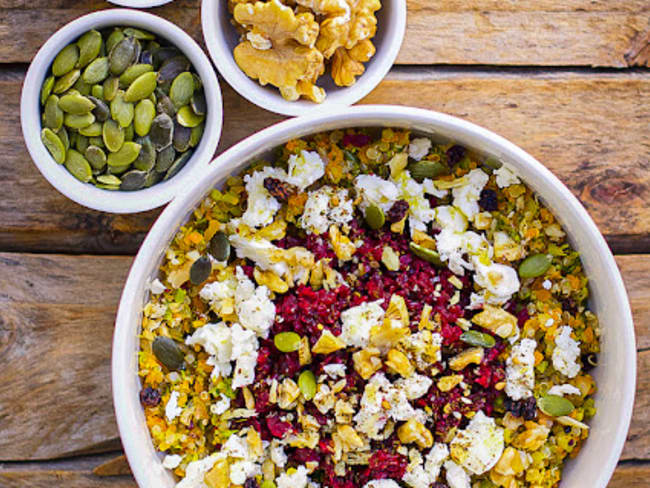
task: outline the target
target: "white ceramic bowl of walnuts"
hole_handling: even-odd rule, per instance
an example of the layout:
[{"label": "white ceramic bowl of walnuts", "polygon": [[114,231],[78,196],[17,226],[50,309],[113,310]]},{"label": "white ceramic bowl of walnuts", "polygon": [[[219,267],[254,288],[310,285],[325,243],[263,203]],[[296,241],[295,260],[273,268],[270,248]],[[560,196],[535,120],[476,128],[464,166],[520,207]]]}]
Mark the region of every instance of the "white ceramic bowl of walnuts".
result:
[{"label": "white ceramic bowl of walnuts", "polygon": [[[286,115],[300,115],[354,104],[375,88],[388,72],[396,59],[404,37],[407,11],[406,0],[362,0],[356,4],[368,7],[364,12],[356,11],[354,6],[349,12],[316,13],[319,0],[298,0],[299,9],[286,7],[283,0],[272,0],[263,4],[231,2],[231,9],[227,0],[203,0],[201,10],[202,24],[206,45],[219,72],[238,93],[253,103],[270,111]],[[376,32],[372,38],[351,34],[367,29],[374,31],[373,24],[376,17]],[[272,82],[280,79],[287,81],[282,93]],[[272,33],[264,32],[263,23],[274,26]],[[265,79],[268,83],[264,85],[247,75]],[[343,8],[349,9],[349,2],[339,0]],[[283,26],[295,26],[294,30],[283,29]],[[324,74],[317,76],[319,69],[325,69]],[[308,98],[323,100],[317,104]],[[232,12],[232,6],[240,11]],[[241,22],[234,21],[235,15]],[[239,65],[245,65],[245,72]],[[336,47],[347,42],[346,46]],[[373,53],[369,60],[363,61]],[[300,77],[300,83],[294,83]]]}]

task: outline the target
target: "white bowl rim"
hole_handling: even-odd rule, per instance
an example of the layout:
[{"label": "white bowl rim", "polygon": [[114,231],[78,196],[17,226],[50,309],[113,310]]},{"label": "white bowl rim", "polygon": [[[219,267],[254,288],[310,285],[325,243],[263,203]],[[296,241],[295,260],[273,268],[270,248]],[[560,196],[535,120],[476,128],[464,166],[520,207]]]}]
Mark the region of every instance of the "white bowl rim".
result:
[{"label": "white bowl rim", "polygon": [[[30,64],[22,87],[20,112],[23,137],[29,153],[35,165],[52,186],[65,196],[79,204],[92,209],[114,213],[133,213],[149,210],[165,204],[190,184],[194,176],[206,168],[213,158],[221,135],[223,116],[223,105],[221,92],[216,74],[206,54],[192,38],[175,24],[153,14],[136,10],[115,8],[103,10],[84,15],[68,23],[53,34],[40,49]],[[41,125],[39,100],[41,87],[53,58],[60,49],[87,30],[112,25],[131,25],[150,30],[176,46],[189,58],[204,82],[204,91],[209,108],[205,123],[205,134],[211,134],[215,137],[204,137],[185,167],[169,181],[159,183],[149,188],[131,192],[101,190],[89,184],[83,183],[75,178],[61,165],[56,164],[40,140]]]},{"label": "white bowl rim", "polygon": [[[616,336],[621,338],[627,361],[625,373],[620,382],[619,421],[613,431],[609,449],[604,457],[598,459],[599,471],[593,488],[605,488],[616,467],[626,439],[634,404],[636,380],[636,344],[631,310],[623,281],[613,256],[604,238],[582,204],[555,175],[525,151],[502,137],[473,123],[442,113],[417,108],[387,105],[363,105],[286,120],[263,130],[243,140],[216,158],[216,164],[212,165],[204,180],[215,184],[218,173],[231,170],[250,158],[250,153],[257,147],[283,140],[286,133],[298,137],[337,127],[409,125],[415,124],[434,125],[473,137],[527,166],[552,184],[561,199],[569,205],[580,217],[584,232],[602,254],[610,282],[612,299],[620,309],[620,327]],[[144,450],[151,448],[151,438],[138,438],[138,428],[142,428],[131,413],[141,407],[136,394],[125,387],[135,372],[130,368],[130,355],[135,352],[126,349],[130,334],[136,334],[129,314],[133,307],[142,307],[142,303],[136,303],[138,276],[144,273],[149,262],[158,252],[158,246],[169,241],[166,237],[174,234],[175,230],[169,231],[179,214],[189,211],[189,206],[196,198],[191,187],[186,193],[176,198],[162,213],[151,229],[134,260],[122,294],[117,316],[112,350],[112,383],[115,412],[123,446],[135,477],[140,486],[154,486],[156,480],[154,470],[135,461]],[[371,119],[377,122],[366,123]]]},{"label": "white bowl rim", "polygon": [[109,2],[120,6],[134,8],[149,8],[159,6],[170,2],[174,0],[108,0]]},{"label": "white bowl rim", "polygon": [[[385,77],[393,65],[403,42],[406,30],[407,9],[406,0],[390,0],[395,6],[396,14],[391,17],[390,34],[390,42],[387,49],[375,55],[369,62],[365,63],[367,70],[353,86],[337,88],[336,92],[341,94],[340,101],[331,100],[333,93],[329,93],[324,102],[319,104],[303,99],[291,102],[284,99],[276,88],[272,87],[272,91],[250,78],[239,68],[234,59],[233,53],[225,43],[221,43],[217,34],[219,28],[216,19],[209,18],[208,13],[221,7],[222,0],[202,0],[201,17],[204,40],[211,57],[219,72],[232,88],[243,97],[258,106],[275,113],[291,116],[299,116],[314,112],[322,113],[326,111],[353,105],[371,92]],[[374,67],[370,73],[370,64],[374,62]]]}]

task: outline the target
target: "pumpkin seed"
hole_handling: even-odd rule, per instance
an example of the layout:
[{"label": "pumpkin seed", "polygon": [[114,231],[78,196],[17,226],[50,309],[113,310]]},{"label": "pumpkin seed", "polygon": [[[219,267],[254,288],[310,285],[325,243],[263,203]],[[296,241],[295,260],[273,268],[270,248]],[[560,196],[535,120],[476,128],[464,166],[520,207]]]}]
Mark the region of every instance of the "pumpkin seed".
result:
[{"label": "pumpkin seed", "polygon": [[487,348],[492,348],[496,343],[495,339],[491,335],[477,331],[471,330],[465,332],[461,334],[460,339],[464,342],[471,345],[476,346]]},{"label": "pumpkin seed", "polygon": [[184,360],[184,354],[180,348],[173,339],[163,336],[157,336],[152,343],[152,350],[157,359],[169,370],[177,370],[182,367]]},{"label": "pumpkin seed", "polygon": [[157,84],[157,74],[154,72],[147,72],[138,77],[128,88],[125,95],[125,101],[130,102],[137,102],[150,96],[156,88]]},{"label": "pumpkin seed", "polygon": [[141,55],[139,61],[140,63],[145,64],[152,65],[153,70],[154,58],[153,54],[151,50],[146,50],[141,53]]},{"label": "pumpkin seed", "polygon": [[89,145],[89,141],[87,137],[77,133],[77,137],[75,139],[75,147],[80,154],[84,154],[86,150]]},{"label": "pumpkin seed", "polygon": [[[181,55],[180,51],[176,47],[170,46],[165,46],[151,49],[154,55],[154,66],[160,66],[166,61],[170,59]],[[181,71],[187,71],[183,70]]]},{"label": "pumpkin seed", "polygon": [[164,149],[172,144],[173,136],[174,123],[170,116],[163,113],[154,118],[149,134],[152,142],[157,151]]},{"label": "pumpkin seed", "polygon": [[134,167],[139,170],[144,171],[148,171],[152,170],[155,165],[156,161],[156,153],[152,143],[148,137],[139,137],[136,142],[141,145],[141,149],[137,158],[134,163]]},{"label": "pumpkin seed", "polygon": [[120,150],[124,142],[124,130],[118,123],[111,119],[104,122],[103,129],[103,140],[106,147],[110,152],[116,152]]},{"label": "pumpkin seed", "polygon": [[108,37],[106,41],[106,46],[105,44],[106,51],[110,53],[115,46],[125,38],[125,36],[122,30],[116,28]]},{"label": "pumpkin seed", "polygon": [[103,100],[104,96],[104,90],[102,85],[96,84],[98,85],[93,85],[91,89],[91,96],[96,99]]},{"label": "pumpkin seed", "polygon": [[103,128],[102,124],[98,122],[95,122],[87,127],[80,129],[79,132],[82,135],[88,137],[97,137],[102,135],[102,128]]},{"label": "pumpkin seed", "polygon": [[133,124],[128,125],[124,130],[125,136],[125,141],[133,141],[135,137],[135,133],[134,129]]},{"label": "pumpkin seed", "polygon": [[106,185],[120,186],[121,182],[120,178],[113,175],[101,175],[97,177],[97,181]]},{"label": "pumpkin seed", "polygon": [[102,149],[106,149],[103,140],[104,139],[100,136],[96,136],[94,137],[90,137],[88,138],[90,146],[91,145],[93,145],[98,147]]},{"label": "pumpkin seed", "polygon": [[113,119],[119,123],[121,127],[125,128],[132,124],[134,116],[134,108],[133,104],[125,101],[124,96],[124,92],[120,90],[110,104],[111,115]]},{"label": "pumpkin seed", "polygon": [[274,338],[274,343],[277,349],[281,352],[287,353],[296,351],[300,348],[301,336],[294,332],[281,332],[276,334]]},{"label": "pumpkin seed", "polygon": [[110,185],[98,183],[94,185],[96,188],[101,189],[113,191],[121,190],[119,185]]},{"label": "pumpkin seed", "polygon": [[61,140],[52,130],[48,128],[44,128],[41,133],[41,138],[43,143],[50,154],[58,164],[64,164],[66,157],[66,148]]},{"label": "pumpkin seed", "polygon": [[314,373],[309,370],[304,370],[300,375],[298,379],[298,385],[301,392],[305,400],[309,401],[313,399],[316,393],[317,387],[316,379]]},{"label": "pumpkin seed", "polygon": [[134,119],[134,127],[136,134],[142,137],[148,134],[151,128],[152,123],[156,115],[155,105],[150,100],[146,99],[141,101],[135,106]]},{"label": "pumpkin seed", "polygon": [[191,132],[191,128],[184,127],[179,124],[175,122],[173,137],[173,144],[176,151],[180,152],[184,152],[188,150],[190,146]]},{"label": "pumpkin seed", "polygon": [[83,75],[83,79],[86,83],[93,84],[99,83],[105,80],[109,75],[109,61],[107,57],[100,57],[91,62],[85,69]]},{"label": "pumpkin seed", "polygon": [[64,115],[63,111],[59,108],[59,98],[55,95],[50,95],[45,105],[44,112],[44,125],[52,130],[57,131],[62,127],[64,120]]},{"label": "pumpkin seed", "polygon": [[418,257],[437,266],[444,266],[437,251],[430,249],[424,247],[415,243],[414,241],[409,244],[410,251]]},{"label": "pumpkin seed", "polygon": [[521,278],[532,278],[544,275],[551,265],[552,261],[552,256],[545,254],[536,254],[530,256],[523,260],[519,266],[518,273]]},{"label": "pumpkin seed", "polygon": [[110,103],[115,97],[119,89],[119,79],[112,77],[105,80],[103,86],[103,97],[105,101]]},{"label": "pumpkin seed", "polygon": [[128,27],[123,30],[123,34],[126,36],[141,40],[151,40],[156,39],[154,35],[148,32],[132,27]]},{"label": "pumpkin seed", "polygon": [[69,137],[67,131],[64,127],[61,127],[56,133],[57,135],[61,140],[64,145],[66,151],[68,150],[70,146],[70,142]]},{"label": "pumpkin seed", "polygon": [[203,135],[204,129],[205,127],[203,123],[191,129],[190,146],[192,148],[196,147],[199,143]]},{"label": "pumpkin seed", "polygon": [[158,173],[166,173],[171,166],[174,162],[176,155],[176,151],[171,145],[159,152],[157,154],[155,169]]},{"label": "pumpkin seed", "polygon": [[195,89],[197,92],[203,90],[203,84],[201,79],[199,75],[195,73],[192,73],[194,78],[195,84]]},{"label": "pumpkin seed", "polygon": [[95,104],[88,98],[78,93],[73,93],[71,94],[67,94],[62,96],[59,101],[59,107],[66,112],[72,114],[82,115],[91,112],[95,108]]},{"label": "pumpkin seed", "polygon": [[150,64],[134,64],[126,69],[126,70],[119,78],[120,85],[123,87],[128,87],[140,76],[145,73],[153,71],[153,66]]},{"label": "pumpkin seed", "polygon": [[[95,115],[97,121],[102,123],[106,121],[110,116],[110,110],[107,104],[98,98],[90,95],[89,99],[95,104],[95,108],[92,111],[93,115]],[[98,84],[94,86],[101,88]]]},{"label": "pumpkin seed", "polygon": [[[86,96],[90,95],[92,87],[93,86],[87,83],[80,77],[75,83],[72,88],[77,91],[80,95]],[[72,90],[71,89],[68,93],[72,92]]]},{"label": "pumpkin seed", "polygon": [[106,171],[110,174],[115,175],[120,175],[126,172],[131,166],[130,164],[126,164],[128,165],[114,166],[108,166]]},{"label": "pumpkin seed", "polygon": [[199,285],[203,283],[210,275],[212,269],[212,265],[208,256],[202,256],[195,261],[192,265],[190,269],[190,279],[191,283],[195,285]]},{"label": "pumpkin seed", "polygon": [[107,157],[104,151],[100,147],[93,145],[89,145],[84,154],[86,158],[93,168],[99,170],[103,169],[107,163]]},{"label": "pumpkin seed", "polygon": [[157,104],[157,111],[160,113],[166,113],[169,117],[174,118],[177,112],[176,108],[170,98],[161,90],[157,90],[158,101]]},{"label": "pumpkin seed", "polygon": [[77,129],[78,130],[87,127],[95,122],[95,116],[91,113],[81,115],[71,114],[66,114],[64,118],[64,125],[73,129]]},{"label": "pumpkin seed", "polygon": [[206,115],[207,111],[207,104],[204,92],[202,91],[195,91],[192,97],[191,102],[191,107],[195,114],[200,115]]},{"label": "pumpkin seed", "polygon": [[177,114],[177,119],[180,124],[186,127],[192,128],[197,126],[203,122],[205,118],[205,116],[195,114],[189,105],[187,105],[180,108]]},{"label": "pumpkin seed", "polygon": [[61,50],[54,60],[52,66],[52,74],[57,77],[60,77],[65,75],[74,69],[79,59],[79,48],[74,44],[70,44]]},{"label": "pumpkin seed", "polygon": [[191,157],[193,153],[192,151],[187,151],[177,158],[170,167],[166,173],[163,179],[168,180],[174,176],[184,167],[187,162]]},{"label": "pumpkin seed", "polygon": [[229,240],[227,235],[224,232],[220,231],[213,236],[208,245],[208,252],[218,261],[224,262],[228,260],[230,256],[231,248]]},{"label": "pumpkin seed", "polygon": [[380,207],[373,205],[369,205],[365,211],[365,218],[366,222],[370,228],[375,230],[379,229],[384,226],[385,220],[385,216],[383,211]]},{"label": "pumpkin seed", "polygon": [[69,90],[74,85],[81,75],[80,70],[76,69],[69,72],[60,78],[56,82],[54,86],[52,91],[56,94],[60,94],[65,92]]},{"label": "pumpkin seed", "polygon": [[448,168],[440,162],[422,160],[408,165],[408,169],[413,179],[420,182],[427,178],[431,179],[442,175],[448,173]]},{"label": "pumpkin seed", "polygon": [[90,165],[83,155],[74,149],[70,149],[67,153],[64,165],[72,175],[79,180],[86,183],[90,181],[92,177],[92,170]]},{"label": "pumpkin seed", "polygon": [[137,46],[134,38],[126,37],[120,41],[113,47],[108,56],[110,73],[115,76],[121,75],[137,58],[136,53]]},{"label": "pumpkin seed", "polygon": [[137,158],[142,146],[134,142],[124,142],[119,151],[110,153],[107,158],[108,166],[117,167],[133,163]]},{"label": "pumpkin seed", "polygon": [[154,185],[159,182],[162,178],[162,174],[159,173],[155,171],[150,171],[147,175],[145,179],[145,181],[144,188],[148,188]]},{"label": "pumpkin seed", "polygon": [[103,43],[101,34],[95,30],[91,30],[82,35],[77,42],[77,45],[79,49],[79,58],[76,65],[78,68],[82,68],[88,65],[92,61],[99,56]]},{"label": "pumpkin seed", "polygon": [[41,105],[45,105],[52,92],[53,87],[55,82],[55,76],[49,76],[44,82],[41,91],[40,99]]},{"label": "pumpkin seed", "polygon": [[561,396],[555,395],[546,395],[538,399],[537,405],[543,413],[550,416],[557,417],[569,415],[575,408],[571,401]]},{"label": "pumpkin seed", "polygon": [[186,71],[177,76],[172,82],[169,95],[172,101],[176,107],[181,107],[190,103],[195,89],[193,76],[190,72]]},{"label": "pumpkin seed", "polygon": [[147,173],[143,171],[137,170],[131,170],[126,173],[121,177],[122,181],[120,187],[121,190],[128,191],[133,191],[141,189],[144,185]]},{"label": "pumpkin seed", "polygon": [[163,85],[172,83],[180,74],[189,70],[191,65],[188,59],[184,56],[175,56],[166,60],[161,64],[158,76],[158,82]]}]

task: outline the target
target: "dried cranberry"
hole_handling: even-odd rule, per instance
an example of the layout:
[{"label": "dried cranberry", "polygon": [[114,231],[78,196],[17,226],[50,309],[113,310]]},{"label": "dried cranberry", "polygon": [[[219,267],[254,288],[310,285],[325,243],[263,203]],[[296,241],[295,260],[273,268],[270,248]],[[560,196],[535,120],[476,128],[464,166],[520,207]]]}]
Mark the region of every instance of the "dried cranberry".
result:
[{"label": "dried cranberry", "polygon": [[282,201],[287,201],[289,198],[291,196],[297,192],[297,188],[290,184],[279,179],[271,177],[266,177],[263,182],[264,188],[274,197]]},{"label": "dried cranberry", "polygon": [[466,153],[466,149],[462,146],[458,145],[454,145],[448,149],[446,153],[447,157],[447,161],[449,166],[454,166],[462,160]]},{"label": "dried cranberry", "polygon": [[363,147],[371,142],[371,137],[365,134],[360,134],[346,134],[343,136],[342,143],[345,146],[351,145],[357,147]]},{"label": "dried cranberry", "polygon": [[536,400],[534,396],[532,396],[527,399],[523,401],[522,412],[524,419],[528,421],[533,420],[537,417],[537,409]]},{"label": "dried cranberry", "polygon": [[405,473],[408,462],[406,457],[398,454],[393,454],[386,450],[378,450],[370,456],[368,467],[365,474],[367,479],[401,479]]},{"label": "dried cranberry", "polygon": [[281,421],[279,417],[275,416],[270,416],[265,419],[270,432],[274,437],[281,438],[292,428],[291,424],[288,422]]},{"label": "dried cranberry", "polygon": [[515,417],[522,417],[522,402],[513,400],[507,396],[504,400],[504,407],[506,411],[511,413]]},{"label": "dried cranberry", "polygon": [[498,208],[497,194],[495,190],[489,189],[483,189],[481,192],[479,202],[478,202],[481,209],[489,212],[496,211]]},{"label": "dried cranberry", "polygon": [[405,217],[409,209],[409,205],[407,201],[403,200],[398,200],[391,207],[386,214],[386,219],[391,223],[399,222]]},{"label": "dried cranberry", "polygon": [[161,400],[161,396],[159,390],[150,387],[146,387],[140,391],[140,401],[143,406],[150,407],[158,406]]},{"label": "dried cranberry", "polygon": [[244,488],[259,488],[259,485],[255,479],[256,478],[251,478],[247,479],[244,485]]}]

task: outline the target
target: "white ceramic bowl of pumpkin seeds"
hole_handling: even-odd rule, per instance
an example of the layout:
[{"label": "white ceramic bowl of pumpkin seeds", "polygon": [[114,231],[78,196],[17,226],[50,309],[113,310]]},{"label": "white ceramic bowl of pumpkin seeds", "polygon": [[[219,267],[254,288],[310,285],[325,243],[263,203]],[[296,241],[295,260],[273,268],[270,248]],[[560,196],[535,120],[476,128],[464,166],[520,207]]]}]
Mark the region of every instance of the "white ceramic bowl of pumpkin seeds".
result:
[{"label": "white ceramic bowl of pumpkin seeds", "polygon": [[130,213],[148,210],[165,204],[199,178],[214,155],[221,134],[223,109],[219,84],[209,59],[194,40],[174,24],[150,14],[133,10],[114,9],[97,12],[78,18],[57,31],[41,48],[32,62],[26,76],[21,97],[21,122],[26,145],[34,162],[45,177],[58,191],[79,204],[98,210],[115,213]]}]

